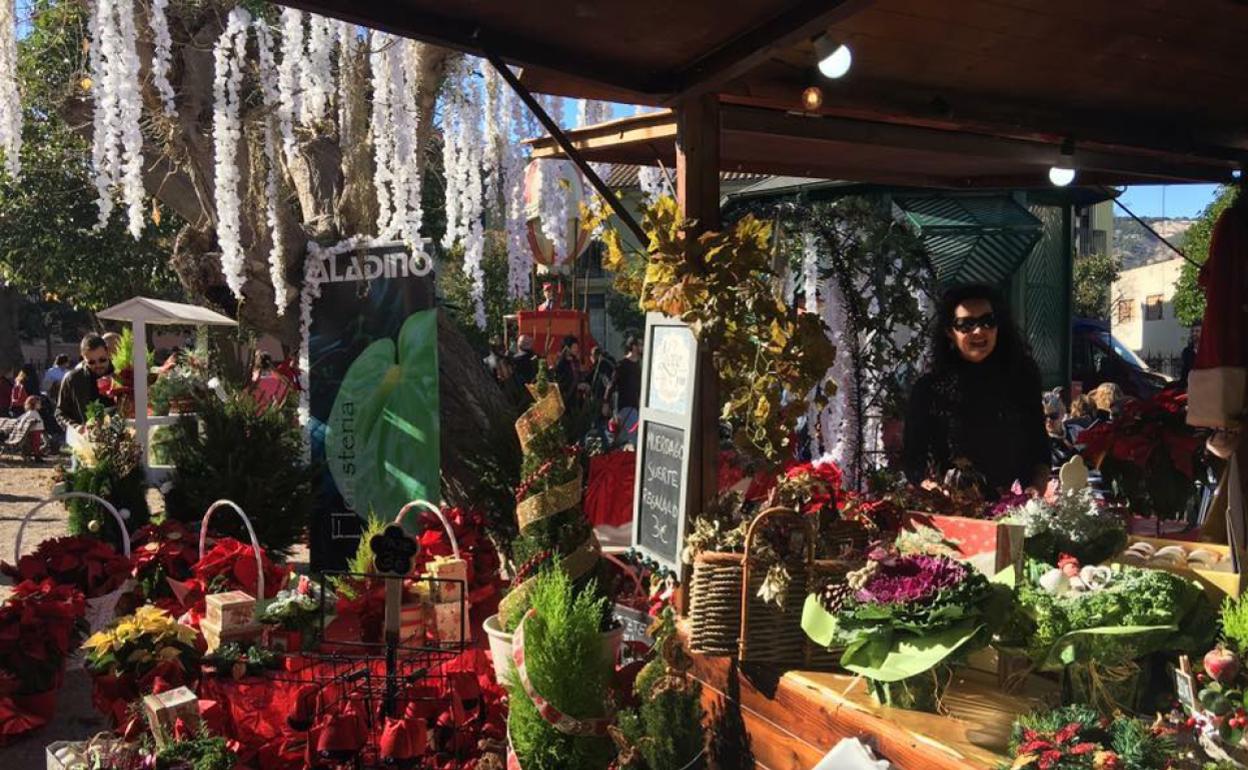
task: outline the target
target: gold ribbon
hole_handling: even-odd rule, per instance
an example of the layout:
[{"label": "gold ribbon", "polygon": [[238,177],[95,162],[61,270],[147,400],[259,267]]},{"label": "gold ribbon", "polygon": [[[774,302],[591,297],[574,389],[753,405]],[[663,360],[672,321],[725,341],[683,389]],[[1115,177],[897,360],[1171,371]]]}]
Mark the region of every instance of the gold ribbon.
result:
[{"label": "gold ribbon", "polygon": [[[590,535],[577,549],[560,559],[560,566],[572,582],[586,575],[594,567],[601,555],[601,547],[595,534],[591,531]],[[499,612],[500,617],[508,617],[511,606],[521,603],[534,586],[536,574],[515,587],[500,601]]]},{"label": "gold ribbon", "polygon": [[516,512],[520,529],[524,530],[533,524],[576,506],[580,501],[582,480],[581,471],[578,464],[575,478],[568,482],[527,498],[517,505]]},{"label": "gold ribbon", "polygon": [[[515,424],[516,430],[520,440],[522,450],[526,450],[530,442],[535,435],[558,420],[565,410],[558,387],[548,383],[546,395],[538,396],[534,404],[529,407],[517,420]],[[530,386],[536,396],[535,388]]]}]

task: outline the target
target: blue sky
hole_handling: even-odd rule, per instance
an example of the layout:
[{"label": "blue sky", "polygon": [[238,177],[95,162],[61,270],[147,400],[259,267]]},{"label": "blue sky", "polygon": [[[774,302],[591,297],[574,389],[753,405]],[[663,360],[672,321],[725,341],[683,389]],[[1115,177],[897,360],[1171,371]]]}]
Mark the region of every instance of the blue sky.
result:
[{"label": "blue sky", "polygon": [[1139,216],[1187,218],[1196,217],[1215,197],[1218,186],[1211,184],[1199,184],[1197,185],[1165,185],[1131,186],[1127,188],[1119,200]]}]

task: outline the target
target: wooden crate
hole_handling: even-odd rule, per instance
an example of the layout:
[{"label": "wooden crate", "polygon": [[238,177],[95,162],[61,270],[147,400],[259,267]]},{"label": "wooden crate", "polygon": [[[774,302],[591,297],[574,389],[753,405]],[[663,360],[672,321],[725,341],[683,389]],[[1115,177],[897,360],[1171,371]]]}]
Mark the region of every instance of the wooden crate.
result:
[{"label": "wooden crate", "polygon": [[[1160,569],[1200,581],[1211,599],[1220,604],[1224,597],[1238,598],[1244,587],[1243,574],[1232,571],[1185,566],[1174,566],[1151,562],[1142,564],[1123,560],[1121,552],[1110,561],[1130,566]],[[1233,565],[1231,550],[1230,546],[1223,544],[1185,541],[1144,536],[1134,535],[1129,538],[1128,545],[1138,542],[1146,542],[1159,549],[1163,547],[1173,545],[1181,547],[1187,552],[1198,549],[1211,551],[1219,555],[1224,563]]]}]

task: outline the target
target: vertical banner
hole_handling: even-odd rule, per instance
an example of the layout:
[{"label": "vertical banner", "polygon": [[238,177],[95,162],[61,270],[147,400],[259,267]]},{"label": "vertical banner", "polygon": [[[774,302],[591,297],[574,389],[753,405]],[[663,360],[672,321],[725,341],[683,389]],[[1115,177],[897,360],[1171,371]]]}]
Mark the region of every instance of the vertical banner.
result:
[{"label": "vertical banner", "polygon": [[401,242],[312,251],[307,275],[313,301],[305,348],[308,385],[307,423],[312,461],[324,470],[310,527],[312,568],[339,569],[356,550],[365,516],[392,520],[402,505],[414,498],[439,501],[439,420],[437,320],[433,276],[427,272],[428,256],[410,254]]}]

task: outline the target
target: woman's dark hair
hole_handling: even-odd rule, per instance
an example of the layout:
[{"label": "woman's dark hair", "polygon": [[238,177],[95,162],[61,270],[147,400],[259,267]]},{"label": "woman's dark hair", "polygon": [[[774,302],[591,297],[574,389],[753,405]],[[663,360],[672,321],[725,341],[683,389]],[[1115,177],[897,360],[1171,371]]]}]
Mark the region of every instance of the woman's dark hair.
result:
[{"label": "woman's dark hair", "polygon": [[33,364],[28,363],[23,365],[18,374],[19,379],[21,379],[28,395],[38,395],[39,391],[40,379],[36,369]]},{"label": "woman's dark hair", "polygon": [[256,365],[259,370],[263,372],[267,372],[273,368],[273,363],[271,353],[261,351],[256,354]]},{"label": "woman's dark hair", "polygon": [[973,284],[949,288],[941,297],[930,333],[931,369],[938,374],[952,371],[961,361],[961,356],[948,336],[958,305],[969,300],[980,299],[988,301],[997,320],[997,340],[995,348],[985,363],[994,365],[1012,379],[1039,387],[1039,371],[1031,355],[1030,347],[1013,321],[1004,297],[998,289],[989,285]]}]

